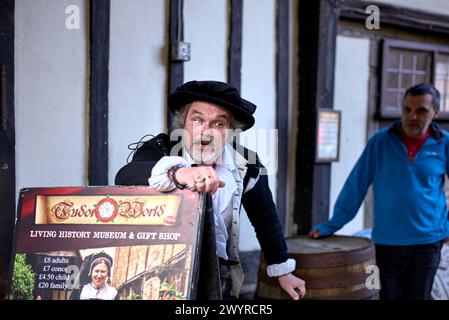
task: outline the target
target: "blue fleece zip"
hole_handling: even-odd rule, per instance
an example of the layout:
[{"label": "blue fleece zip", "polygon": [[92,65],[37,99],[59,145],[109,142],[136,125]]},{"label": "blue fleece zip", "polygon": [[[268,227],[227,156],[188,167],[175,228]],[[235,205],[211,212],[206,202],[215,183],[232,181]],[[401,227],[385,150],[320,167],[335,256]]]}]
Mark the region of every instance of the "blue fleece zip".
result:
[{"label": "blue fleece zip", "polygon": [[449,224],[444,187],[444,177],[449,171],[449,133],[439,130],[436,125],[432,125],[432,131],[439,134],[431,134],[417,154],[413,161],[409,161],[406,148],[399,135],[391,128],[384,128],[371,138],[345,183],[336,201],[332,218],[326,223],[316,225],[314,229],[320,231],[323,236],[333,234],[354,218],[361,204],[365,197],[369,186],[373,184],[374,206],[374,218],[372,238],[376,244],[393,245],[411,245],[431,243],[440,240],[449,236]]}]

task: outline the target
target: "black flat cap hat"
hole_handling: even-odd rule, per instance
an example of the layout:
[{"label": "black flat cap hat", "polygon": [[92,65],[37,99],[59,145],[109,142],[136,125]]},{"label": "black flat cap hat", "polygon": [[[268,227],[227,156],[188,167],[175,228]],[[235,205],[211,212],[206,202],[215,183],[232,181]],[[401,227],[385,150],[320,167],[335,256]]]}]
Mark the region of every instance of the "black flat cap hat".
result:
[{"label": "black flat cap hat", "polygon": [[244,124],[243,130],[247,130],[253,126],[255,122],[253,115],[256,109],[256,105],[240,97],[238,90],[232,86],[226,83],[217,81],[190,81],[178,87],[168,98],[168,105],[171,111],[176,111],[186,105],[195,101],[202,101],[212,103],[222,107],[231,112],[236,119]]}]

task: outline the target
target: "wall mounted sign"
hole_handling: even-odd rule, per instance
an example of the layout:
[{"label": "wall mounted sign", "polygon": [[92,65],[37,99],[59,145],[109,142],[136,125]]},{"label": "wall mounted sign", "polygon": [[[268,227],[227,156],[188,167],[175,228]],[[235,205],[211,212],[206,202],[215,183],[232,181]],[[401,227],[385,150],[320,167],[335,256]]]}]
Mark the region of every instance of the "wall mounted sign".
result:
[{"label": "wall mounted sign", "polygon": [[317,136],[316,147],[316,153],[315,162],[326,162],[339,161],[340,130],[341,126],[341,111],[337,111],[328,109],[318,109],[317,116],[317,120],[318,124],[316,138]]},{"label": "wall mounted sign", "polygon": [[15,232],[14,264],[11,268],[11,299],[67,300],[72,299],[136,299],[140,300],[195,299],[198,266],[202,223],[205,209],[205,200],[201,194],[178,190],[167,193],[160,193],[148,187],[63,187],[59,188],[38,188],[22,189],[20,193],[18,219]]}]

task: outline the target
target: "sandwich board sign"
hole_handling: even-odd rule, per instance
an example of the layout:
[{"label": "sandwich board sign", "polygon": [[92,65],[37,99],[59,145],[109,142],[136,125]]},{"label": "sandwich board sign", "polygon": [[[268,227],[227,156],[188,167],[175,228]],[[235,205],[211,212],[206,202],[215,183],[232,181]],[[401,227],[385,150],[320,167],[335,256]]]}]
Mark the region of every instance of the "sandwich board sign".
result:
[{"label": "sandwich board sign", "polygon": [[196,298],[202,234],[206,199],[204,194],[178,190],[162,193],[148,187],[95,187],[28,188],[20,191],[18,217],[15,230],[13,254],[10,273],[10,299],[71,300],[75,299],[138,300],[188,300]]}]

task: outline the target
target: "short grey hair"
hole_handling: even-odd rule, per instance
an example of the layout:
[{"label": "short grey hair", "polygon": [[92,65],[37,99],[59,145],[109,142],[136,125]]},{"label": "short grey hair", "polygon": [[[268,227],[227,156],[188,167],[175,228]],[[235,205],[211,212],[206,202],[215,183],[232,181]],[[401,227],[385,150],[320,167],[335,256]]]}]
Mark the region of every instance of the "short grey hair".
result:
[{"label": "short grey hair", "polygon": [[[172,125],[173,129],[184,129],[186,117],[189,109],[192,104],[193,103],[188,103],[190,104],[185,105],[178,110],[174,112],[174,114],[172,120]],[[245,124],[241,122],[236,119],[235,118],[232,113],[230,113],[231,117],[230,124],[230,128],[234,130],[241,129],[242,131],[245,126]]]},{"label": "short grey hair", "polygon": [[185,125],[185,120],[189,109],[191,105],[191,103],[186,105],[185,105],[179,109],[174,112],[172,120],[172,125],[173,129],[183,129]]}]

